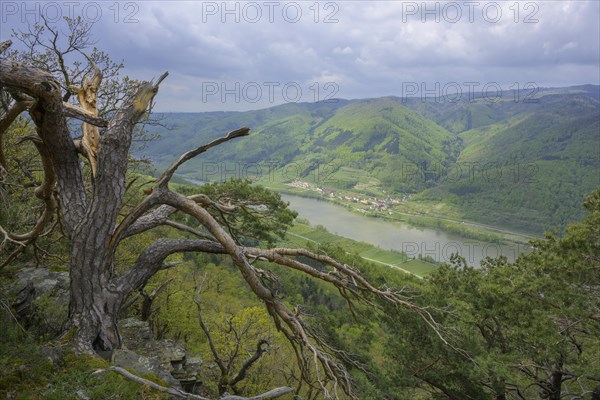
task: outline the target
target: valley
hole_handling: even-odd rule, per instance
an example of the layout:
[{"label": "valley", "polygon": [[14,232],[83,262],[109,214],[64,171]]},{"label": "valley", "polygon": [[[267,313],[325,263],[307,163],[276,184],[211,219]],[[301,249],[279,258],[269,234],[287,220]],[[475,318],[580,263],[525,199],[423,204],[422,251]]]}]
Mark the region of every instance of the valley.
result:
[{"label": "valley", "polygon": [[219,147],[188,163],[179,171],[184,178],[206,181],[222,181],[232,178],[246,178],[278,191],[313,197],[325,197],[366,214],[444,230],[448,232],[491,242],[510,241],[523,243],[555,227],[562,229],[582,216],[580,205],[584,196],[600,184],[600,155],[599,86],[587,86],[539,90],[535,98],[527,97],[528,102],[514,100],[524,98],[518,92],[494,102],[481,98],[458,101],[409,99],[393,97],[313,103],[291,103],[256,111],[238,112],[170,113],[158,115],[163,124],[171,128],[161,139],[150,143],[146,151],[159,169],[178,154],[239,126],[250,126],[253,132],[247,139]]}]

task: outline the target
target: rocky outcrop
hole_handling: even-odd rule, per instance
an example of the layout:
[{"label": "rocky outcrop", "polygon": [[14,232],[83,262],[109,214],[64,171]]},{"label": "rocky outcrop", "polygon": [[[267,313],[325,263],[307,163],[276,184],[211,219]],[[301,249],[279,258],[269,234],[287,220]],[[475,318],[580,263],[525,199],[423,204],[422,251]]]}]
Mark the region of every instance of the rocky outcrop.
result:
[{"label": "rocky outcrop", "polygon": [[[118,365],[131,368],[141,374],[148,373],[153,373],[174,386],[182,387],[186,391],[194,393],[200,388],[201,384],[198,378],[202,361],[198,359],[192,359],[188,360],[185,350],[182,345],[173,340],[165,339],[159,340],[155,339],[149,326],[148,322],[141,321],[135,318],[127,318],[119,322],[119,331],[122,337],[123,349],[115,351],[113,355],[113,362]],[[132,364],[133,358],[132,353],[142,357],[138,360],[139,370]],[[154,372],[159,370],[166,372],[168,376]],[[125,361],[128,365],[123,364]]]},{"label": "rocky outcrop", "polygon": [[[192,393],[198,393],[202,384],[198,379],[202,363],[201,359],[188,359],[184,347],[175,341],[166,339],[156,340],[148,323],[134,318],[119,320],[119,331],[121,335],[123,347],[105,356],[118,366],[130,369],[140,375],[153,374],[170,385]],[[68,310],[70,281],[68,271],[51,271],[45,268],[25,267],[16,273],[16,284],[12,287],[13,307],[22,324],[28,327],[34,327],[42,333],[58,334],[63,323],[66,319]]]},{"label": "rocky outcrop", "polygon": [[16,283],[11,289],[14,298],[13,307],[17,316],[23,325],[27,327],[35,327],[39,334],[58,334],[67,316],[69,299],[69,287],[70,281],[68,271],[52,271],[45,268],[31,267],[25,267],[16,273]]},{"label": "rocky outcrop", "polygon": [[113,352],[111,362],[118,366],[132,370],[138,375],[145,376],[143,375],[152,374],[158,377],[164,381],[170,386],[174,387],[181,388],[180,382],[176,379],[167,370],[163,369],[157,360],[153,357],[144,356],[126,348],[121,348]]}]

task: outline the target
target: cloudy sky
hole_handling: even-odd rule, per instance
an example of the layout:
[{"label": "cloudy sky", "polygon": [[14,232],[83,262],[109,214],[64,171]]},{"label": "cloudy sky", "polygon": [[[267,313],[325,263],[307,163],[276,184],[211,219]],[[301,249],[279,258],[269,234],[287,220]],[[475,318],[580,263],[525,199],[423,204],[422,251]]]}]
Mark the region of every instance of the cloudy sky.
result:
[{"label": "cloudy sky", "polygon": [[94,24],[92,31],[97,47],[126,63],[126,74],[134,78],[148,80],[168,70],[171,74],[162,85],[157,101],[157,111],[200,111],[256,109],[293,101],[322,101],[331,98],[361,98],[391,95],[431,97],[458,92],[464,95],[486,91],[501,95],[498,89],[566,86],[600,82],[600,4],[599,0],[503,1],[247,1],[80,2],[76,1],[40,2],[5,1],[0,2],[0,38],[9,38],[11,29],[27,29],[27,24],[39,21],[42,13],[51,21],[63,16],[79,16]]}]

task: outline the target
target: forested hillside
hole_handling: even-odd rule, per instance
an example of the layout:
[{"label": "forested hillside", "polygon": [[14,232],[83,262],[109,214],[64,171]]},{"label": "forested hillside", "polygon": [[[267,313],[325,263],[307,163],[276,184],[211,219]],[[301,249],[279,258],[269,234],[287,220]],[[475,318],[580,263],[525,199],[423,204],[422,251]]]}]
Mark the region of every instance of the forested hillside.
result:
[{"label": "forested hillside", "polygon": [[562,227],[582,216],[579,205],[584,195],[600,184],[600,105],[597,85],[571,88],[542,90],[534,96],[529,92],[508,93],[497,102],[484,98],[456,101],[386,98],[310,104],[287,104],[263,110],[244,112],[184,114],[162,114],[163,123],[173,129],[149,146],[150,157],[159,166],[177,152],[236,124],[244,124],[254,127],[248,142],[235,144],[232,153],[218,149],[204,159],[192,162],[180,173],[199,180],[219,180],[234,176],[260,179],[262,183],[303,179],[325,187],[365,192],[360,183],[369,180],[376,187],[390,194],[412,194],[416,204],[440,204],[467,219],[539,234],[550,227]]},{"label": "forested hillside", "polygon": [[[466,114],[468,125],[458,129],[472,127],[458,133],[464,147],[456,163],[463,175],[457,180],[456,170],[450,169],[448,179],[441,179],[436,187],[423,193],[423,198],[454,202],[463,209],[467,218],[482,219],[488,223],[524,229],[536,232],[553,227],[563,226],[581,216],[578,205],[583,192],[591,190],[600,184],[600,106],[597,98],[598,87],[582,90],[550,91],[533,102],[516,106],[512,101],[495,104],[466,104],[461,110],[456,110],[457,115]],[[449,124],[447,117],[439,121],[443,124]]]}]

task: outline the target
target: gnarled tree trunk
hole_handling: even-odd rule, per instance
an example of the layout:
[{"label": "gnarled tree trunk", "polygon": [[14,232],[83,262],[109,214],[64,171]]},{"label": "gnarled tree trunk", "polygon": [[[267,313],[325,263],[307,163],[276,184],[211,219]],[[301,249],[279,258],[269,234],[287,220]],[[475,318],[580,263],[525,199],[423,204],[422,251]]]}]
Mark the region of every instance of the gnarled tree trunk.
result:
[{"label": "gnarled tree trunk", "polygon": [[56,180],[56,200],[50,195],[46,202],[59,201],[60,217],[71,245],[70,273],[71,285],[69,316],[69,327],[75,328],[75,342],[80,350],[91,353],[95,348],[109,350],[119,347],[120,341],[116,326],[116,320],[121,304],[133,289],[126,286],[116,289],[113,265],[114,249],[109,246],[125,193],[125,178],[127,170],[128,154],[134,126],[144,113],[157,92],[158,86],[149,83],[141,84],[126,100],[110,121],[100,140],[97,161],[90,159],[96,168],[96,177],[91,198],[87,198],[77,147],[70,134],[67,123],[67,114],[100,125],[107,125],[102,121],[94,121],[88,109],[90,103],[95,104],[95,99],[91,98],[88,89],[85,108],[80,110],[63,102],[59,83],[53,76],[43,71],[18,63],[0,59],[0,86],[12,92],[33,100],[28,110],[35,125],[39,139],[40,155],[49,166],[50,172]]},{"label": "gnarled tree trunk", "polygon": [[[236,205],[218,203],[203,195],[184,196],[171,190],[168,184],[179,166],[215,146],[250,133],[248,128],[241,128],[184,154],[157,179],[146,197],[122,218],[128,157],[134,127],[149,107],[166,72],[154,83],[141,83],[128,95],[109,121],[101,120],[86,106],[80,108],[64,102],[60,84],[51,74],[29,66],[0,58],[0,88],[11,94],[17,111],[8,113],[0,121],[0,142],[5,129],[20,112],[27,109],[37,130],[35,142],[44,167],[44,183],[36,192],[46,205],[44,215],[56,213],[71,244],[70,272],[71,288],[68,327],[76,347],[80,352],[93,353],[97,350],[111,350],[120,347],[117,318],[126,299],[134,291],[143,287],[149,279],[159,271],[174,266],[163,263],[169,255],[182,252],[199,252],[225,254],[229,256],[254,294],[262,301],[273,319],[276,328],[282,332],[294,348],[302,378],[308,385],[313,385],[311,375],[316,377],[317,385],[311,386],[322,391],[326,397],[337,397],[338,390],[353,398],[351,378],[342,363],[337,360],[336,352],[309,326],[300,313],[291,310],[270,288],[273,276],[253,266],[250,260],[261,260],[296,270],[333,285],[348,302],[359,300],[370,301],[366,296],[372,296],[396,306],[410,309],[419,314],[431,328],[437,329],[437,324],[427,310],[416,306],[399,291],[375,287],[351,267],[327,256],[302,249],[275,248],[269,249],[242,247],[222,225],[223,221],[209,212],[219,215],[235,211]],[[147,246],[128,269],[119,275],[114,270],[114,256],[122,239],[165,225],[191,235],[192,239],[159,239]],[[68,129],[67,116],[101,128],[94,161],[84,145],[75,143]],[[42,231],[50,219],[45,216],[29,234],[15,235],[0,227],[0,233],[12,241],[26,245]],[[79,155],[89,158],[96,167],[91,193],[87,192]],[[186,214],[200,224],[202,231],[169,219],[176,211]],[[308,257],[322,265],[319,269],[299,261]],[[0,53],[9,46],[10,42],[1,42]]]}]

